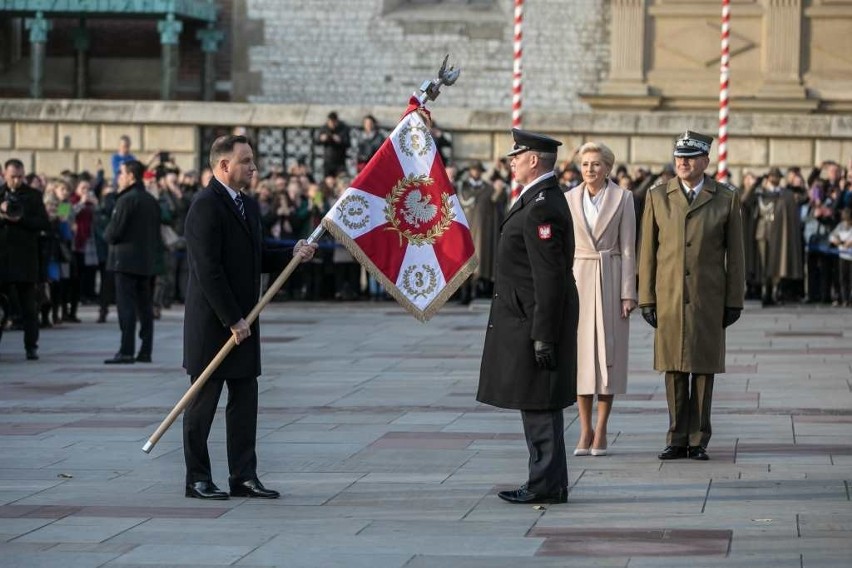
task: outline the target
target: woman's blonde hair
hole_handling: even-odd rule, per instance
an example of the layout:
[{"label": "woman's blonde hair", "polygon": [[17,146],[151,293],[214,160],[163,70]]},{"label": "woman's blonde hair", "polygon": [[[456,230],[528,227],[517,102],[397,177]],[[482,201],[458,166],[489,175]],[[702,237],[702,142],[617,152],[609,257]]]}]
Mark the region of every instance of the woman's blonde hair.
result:
[{"label": "woman's blonde hair", "polygon": [[604,162],[610,170],[614,167],[615,157],[613,151],[603,143],[599,142],[590,141],[581,146],[578,152],[578,156],[582,158],[583,154],[594,152],[600,153]]}]

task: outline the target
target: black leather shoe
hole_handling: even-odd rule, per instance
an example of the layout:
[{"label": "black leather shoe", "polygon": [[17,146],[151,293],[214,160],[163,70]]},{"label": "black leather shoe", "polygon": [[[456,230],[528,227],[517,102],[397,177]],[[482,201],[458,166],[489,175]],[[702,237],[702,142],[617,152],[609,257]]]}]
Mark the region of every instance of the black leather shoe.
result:
[{"label": "black leather shoe", "polygon": [[279,498],[280,494],[278,491],[270,490],[264,487],[259,479],[250,479],[236,484],[232,484],[230,490],[230,495],[234,497],[244,497],[259,498],[274,499]]},{"label": "black leather shoe", "polygon": [[30,349],[26,350],[26,359],[29,360],[38,360],[39,358],[38,354],[36,349]]},{"label": "black leather shoe", "polygon": [[220,490],[212,481],[201,481],[188,484],[186,485],[185,496],[189,498],[205,499],[210,500],[226,500],[230,498],[227,493]]},{"label": "black leather shoe", "polygon": [[530,492],[525,485],[515,490],[502,491],[498,492],[498,497],[508,502],[518,504],[536,504],[540,503],[555,504],[567,503],[567,489],[563,488],[554,494],[538,494]]},{"label": "black leather shoe", "polygon": [[710,459],[704,447],[699,446],[690,446],[688,449],[688,457],[693,460],[706,461]]},{"label": "black leather shoe", "polygon": [[150,354],[145,355],[140,353],[136,356],[135,360],[136,362],[145,363],[150,363],[152,362],[152,358]]},{"label": "black leather shoe", "polygon": [[131,364],[135,363],[135,359],[133,355],[125,355],[118,353],[112,358],[105,360],[103,364]]},{"label": "black leather shoe", "polygon": [[688,454],[687,447],[679,446],[673,446],[669,445],[657,457],[661,460],[670,460],[677,459],[686,458]]}]

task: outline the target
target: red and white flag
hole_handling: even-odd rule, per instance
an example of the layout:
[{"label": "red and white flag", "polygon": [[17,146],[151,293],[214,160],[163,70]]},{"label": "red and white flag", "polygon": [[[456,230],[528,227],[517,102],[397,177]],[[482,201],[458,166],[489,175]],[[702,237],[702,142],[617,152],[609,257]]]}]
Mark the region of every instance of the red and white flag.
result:
[{"label": "red and white flag", "polygon": [[322,220],[322,224],[385,288],[404,308],[421,321],[429,320],[477,267],[470,229],[429,129],[417,110],[422,106],[413,96],[403,118],[379,150]]}]

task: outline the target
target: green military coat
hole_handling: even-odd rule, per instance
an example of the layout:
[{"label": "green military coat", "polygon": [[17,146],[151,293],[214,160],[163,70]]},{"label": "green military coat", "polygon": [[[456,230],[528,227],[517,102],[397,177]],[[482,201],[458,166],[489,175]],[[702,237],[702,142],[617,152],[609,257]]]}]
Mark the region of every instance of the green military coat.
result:
[{"label": "green military coat", "polygon": [[745,288],[744,275],[743,230],[738,193],[735,189],[705,176],[703,189],[690,205],[677,178],[653,188],[647,194],[643,219],[639,274],[639,307],[656,306],[658,326],[655,333],[654,352],[654,368],[659,371],[673,371],[697,373],[720,373],[725,371],[725,333],[723,321],[725,307],[742,308]]}]

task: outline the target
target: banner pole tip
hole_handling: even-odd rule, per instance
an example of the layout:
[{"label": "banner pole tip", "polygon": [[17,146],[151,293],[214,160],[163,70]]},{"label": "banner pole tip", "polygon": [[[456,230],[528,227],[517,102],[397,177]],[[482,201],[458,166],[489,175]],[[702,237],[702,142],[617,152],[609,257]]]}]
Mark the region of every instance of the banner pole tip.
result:
[{"label": "banner pole tip", "polygon": [[147,454],[150,453],[150,452],[153,447],[153,445],[150,440],[145,443],[145,444],[142,449],[143,452]]}]

